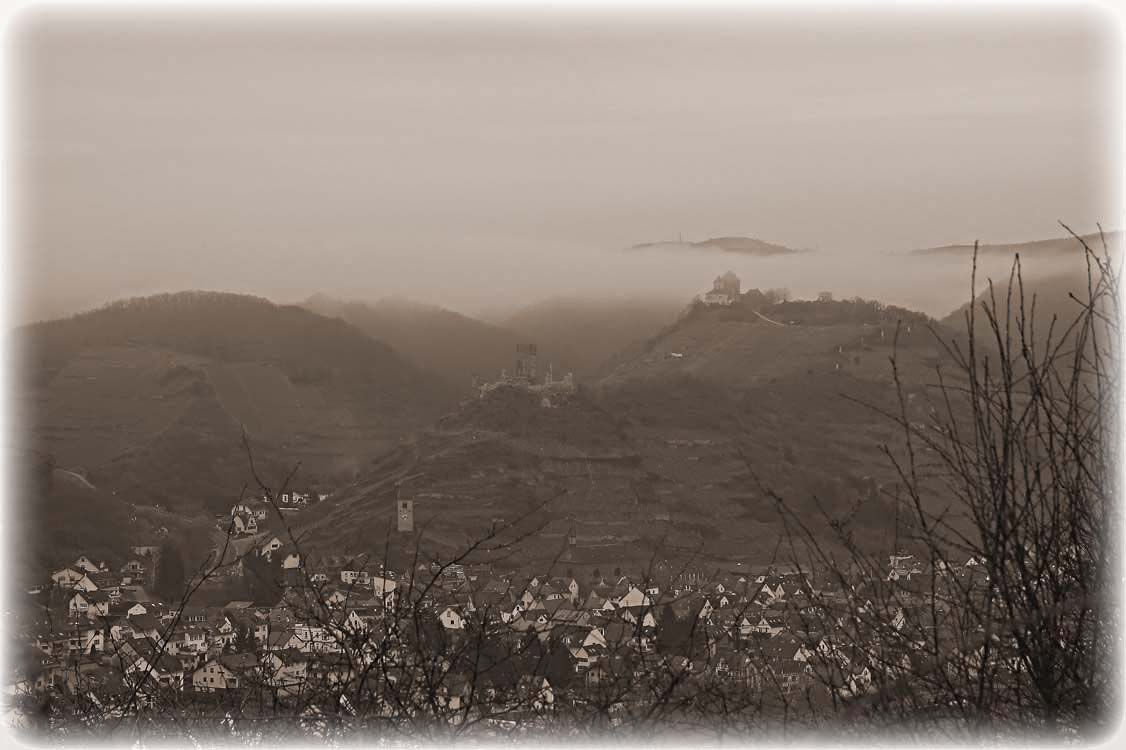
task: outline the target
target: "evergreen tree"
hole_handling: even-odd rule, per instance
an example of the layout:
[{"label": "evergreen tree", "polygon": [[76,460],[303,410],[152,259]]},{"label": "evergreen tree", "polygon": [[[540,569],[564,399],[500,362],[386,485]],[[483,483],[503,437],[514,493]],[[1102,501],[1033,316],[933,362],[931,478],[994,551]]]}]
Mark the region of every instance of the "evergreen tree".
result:
[{"label": "evergreen tree", "polygon": [[246,585],[248,598],[257,604],[264,605],[273,605],[277,603],[282,593],[282,573],[280,557],[275,555],[272,560],[268,560],[265,556],[251,552],[243,558],[244,580]]},{"label": "evergreen tree", "polygon": [[235,637],[232,644],[233,651],[237,653],[256,653],[256,640],[250,626],[246,624],[236,626]]},{"label": "evergreen tree", "polygon": [[177,602],[184,596],[187,579],[183,559],[178,549],[166,539],[161,546],[154,581],[154,591],[161,597],[170,602]]},{"label": "evergreen tree", "polygon": [[682,648],[689,634],[687,626],[676,615],[671,606],[666,604],[662,606],[657,621],[657,643],[661,651],[665,653],[676,653]]},{"label": "evergreen tree", "polygon": [[547,651],[541,663],[543,668],[536,670],[544,675],[555,690],[568,687],[574,678],[575,672],[574,660],[566,645],[558,641],[551,641],[547,647]]}]

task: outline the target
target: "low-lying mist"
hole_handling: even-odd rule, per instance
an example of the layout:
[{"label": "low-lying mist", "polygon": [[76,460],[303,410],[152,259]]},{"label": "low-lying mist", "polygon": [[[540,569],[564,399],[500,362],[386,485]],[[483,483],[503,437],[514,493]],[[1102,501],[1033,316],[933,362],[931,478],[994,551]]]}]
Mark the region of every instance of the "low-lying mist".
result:
[{"label": "low-lying mist", "polygon": [[[970,299],[971,251],[968,247],[919,252],[817,250],[763,257],[666,244],[643,250],[544,244],[536,247],[468,246],[447,250],[433,247],[426,253],[391,250],[358,254],[348,263],[263,264],[258,256],[242,265],[234,257],[222,268],[181,266],[159,284],[145,283],[125,269],[107,269],[103,278],[86,278],[83,285],[28,283],[15,324],[75,313],[119,298],[190,289],[204,289],[256,294],[280,303],[296,303],[318,292],[345,299],[372,302],[391,297],[439,306],[489,321],[500,321],[527,307],[551,300],[605,304],[631,301],[683,305],[711,287],[712,279],[730,269],[741,277],[743,289],[788,288],[796,298],[810,298],[828,290],[837,298],[864,297],[942,317]],[[1034,245],[984,246],[978,260],[979,293],[989,277],[999,280],[1009,275],[1015,250],[1020,250],[1025,279],[1085,273],[1086,267],[1078,240],[1045,248]]]}]

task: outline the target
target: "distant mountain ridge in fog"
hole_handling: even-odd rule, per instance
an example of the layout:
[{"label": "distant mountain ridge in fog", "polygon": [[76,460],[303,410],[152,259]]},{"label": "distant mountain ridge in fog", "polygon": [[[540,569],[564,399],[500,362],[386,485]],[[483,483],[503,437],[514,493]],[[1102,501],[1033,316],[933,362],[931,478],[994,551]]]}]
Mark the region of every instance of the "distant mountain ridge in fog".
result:
[{"label": "distant mountain ridge in fog", "polygon": [[[974,298],[976,310],[980,313],[983,305],[991,304],[988,282],[993,281],[992,297],[998,302],[998,314],[1004,317],[1011,290],[1014,305],[1018,305],[1021,294],[1026,300],[1031,332],[1038,344],[1043,344],[1054,317],[1058,320],[1053,336],[1058,337],[1079,314],[1082,300],[1087,299],[1088,283],[1097,279],[1099,270],[1092,264],[1090,279],[1083,244],[1074,237],[1067,237],[1017,244],[979,245],[978,291]],[[1106,246],[1098,233],[1079,237],[1097,257],[1102,258],[1107,251],[1112,258],[1120,258],[1124,234],[1120,231],[1104,233]],[[970,304],[966,302],[939,319],[944,326],[965,331]],[[913,252],[930,255],[961,253],[972,254],[973,245],[958,245]],[[975,332],[981,340],[992,342],[989,320],[984,314],[977,314],[975,322]],[[983,272],[981,264],[982,259],[1004,262],[1002,274]],[[1013,277],[1010,288],[1010,276],[1013,258],[1018,252],[1022,258],[1020,283]]]},{"label": "distant mountain ridge in fog", "polygon": [[810,251],[797,249],[755,238],[742,236],[726,236],[697,241],[674,240],[640,243],[630,246],[630,250],[674,249],[679,248],[706,250],[715,250],[728,253],[757,256],[790,255]]},{"label": "distant mountain ridge in fog", "polygon": [[619,352],[647,339],[674,322],[689,300],[688,296],[681,300],[658,298],[613,298],[555,297],[508,312],[493,319],[496,324],[517,333],[527,340],[539,345],[541,363],[552,362],[557,373],[571,371],[580,376],[592,375]]},{"label": "distant mountain ridge in fog", "polygon": [[[997,311],[1003,331],[1010,292],[1013,306],[1010,315],[1014,328],[1018,317],[1019,301],[1022,295],[1026,299],[1027,330],[1037,346],[1045,346],[1049,332],[1054,343],[1071,334],[1069,327],[1079,316],[1088,297],[1088,277],[1085,269],[1077,269],[1044,277],[1026,277],[1019,283],[1006,278],[995,280],[992,296],[987,288],[975,297],[975,334],[987,345],[995,345],[995,339],[989,319],[983,311],[984,307],[992,307],[991,297],[997,304]],[[941,319],[941,324],[960,331],[966,329],[970,304],[966,303]],[[1097,272],[1093,272],[1091,281],[1097,280]]]},{"label": "distant mountain ridge in fog", "polygon": [[424,368],[452,383],[468,389],[473,375],[488,377],[494,376],[513,359],[516,347],[523,340],[515,333],[438,306],[402,298],[383,299],[372,302],[339,299],[319,292],[301,303],[302,307],[323,316],[341,319],[372,337],[389,345],[417,366]]},{"label": "distant mountain ridge in fog", "polygon": [[675,320],[687,300],[644,298],[555,297],[518,308],[495,312],[483,320],[431,304],[403,298],[392,298],[369,302],[339,299],[326,294],[315,294],[300,304],[307,309],[327,317],[338,318],[390,346],[414,364],[442,377],[448,382],[467,390],[474,375],[490,381],[514,366],[517,344],[536,344],[541,372],[550,365],[557,376],[571,371],[580,378],[594,375],[613,355],[651,337]]},{"label": "distant mountain ridge in fog", "polygon": [[[1081,258],[1084,252],[1081,243],[1071,236],[1065,236],[1056,238],[1018,243],[978,244],[978,254],[986,256],[1011,256],[1017,253],[1032,256],[1047,256],[1051,255],[1070,256]],[[973,255],[974,244],[969,243],[915,249],[908,252],[917,255]],[[1079,236],[1094,250],[1101,253],[1102,241],[1098,233]],[[1122,231],[1105,232],[1107,243],[1113,246],[1120,243],[1122,238]]]}]

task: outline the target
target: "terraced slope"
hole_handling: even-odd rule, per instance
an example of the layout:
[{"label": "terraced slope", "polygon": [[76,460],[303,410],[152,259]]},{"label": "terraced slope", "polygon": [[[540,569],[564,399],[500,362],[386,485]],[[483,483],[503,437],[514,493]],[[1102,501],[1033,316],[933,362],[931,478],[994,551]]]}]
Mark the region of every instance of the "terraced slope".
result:
[{"label": "terraced slope", "polygon": [[[704,311],[671,327],[634,356],[623,356],[597,384],[545,408],[532,394],[503,389],[468,403],[411,443],[374,463],[362,481],[344,493],[341,501],[318,508],[306,517],[310,545],[341,545],[354,554],[410,556],[418,543],[426,556],[444,558],[485,535],[494,521],[529,517],[500,541],[511,541],[532,528],[541,530],[535,539],[497,553],[510,560],[579,569],[623,565],[643,566],[656,557],[696,557],[718,561],[769,559],[784,533],[775,498],[780,496],[809,522],[826,530],[819,508],[853,525],[856,541],[877,549],[894,543],[895,513],[891,499],[896,475],[882,448],[899,438],[893,423],[870,407],[894,409],[898,403],[889,362],[895,327],[891,319],[877,325],[810,317],[816,322],[779,326],[756,318],[738,319],[729,311]],[[927,418],[926,388],[942,351],[913,316],[900,330],[901,370],[912,420]],[[394,531],[395,500],[401,496],[414,499],[416,534]],[[801,309],[783,307],[770,312],[776,320]]]}]

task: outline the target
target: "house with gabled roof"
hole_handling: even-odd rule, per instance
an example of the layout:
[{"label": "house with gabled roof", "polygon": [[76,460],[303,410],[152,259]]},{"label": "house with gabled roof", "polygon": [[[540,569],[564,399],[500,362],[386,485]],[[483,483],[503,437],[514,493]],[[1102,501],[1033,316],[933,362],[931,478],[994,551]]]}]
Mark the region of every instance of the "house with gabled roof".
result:
[{"label": "house with gabled roof", "polygon": [[504,594],[509,594],[515,592],[512,583],[504,578],[491,576],[478,579],[476,586],[478,591],[483,591],[494,592]]},{"label": "house with gabled roof", "polygon": [[225,646],[233,643],[235,635],[234,621],[220,608],[208,608],[206,620],[204,624],[209,632],[210,639],[218,642]]},{"label": "house with gabled roof", "polygon": [[766,614],[764,613],[756,624],[747,629],[744,635],[749,635],[755,633],[759,633],[767,635],[771,637],[775,636],[782,632],[785,628],[784,618],[778,614]]},{"label": "house with gabled roof", "polygon": [[209,644],[209,634],[207,629],[198,625],[189,625],[181,624],[168,637],[168,651],[175,655],[197,655],[207,652]]},{"label": "house with gabled roof", "polygon": [[206,622],[208,615],[208,609],[202,606],[193,604],[187,604],[181,608],[179,613],[181,622],[184,623],[198,624]]},{"label": "house with gabled roof", "polygon": [[382,619],[378,609],[370,606],[356,606],[350,608],[344,620],[344,627],[348,633],[359,634],[367,636],[374,632],[377,624]]},{"label": "house with gabled roof", "polygon": [[627,591],[615,602],[618,608],[640,607],[643,606],[648,607],[652,605],[652,600],[647,594],[635,586],[629,586]]},{"label": "house with gabled roof", "polygon": [[637,606],[633,607],[620,607],[616,612],[617,616],[623,621],[642,628],[655,629],[657,624],[652,608],[644,606]]},{"label": "house with gabled roof", "polygon": [[269,633],[269,626],[266,620],[257,616],[252,610],[225,610],[226,619],[231,624],[232,629],[236,632],[245,628],[251,633],[256,642],[265,643]]},{"label": "house with gabled roof", "polygon": [[519,619],[526,623],[529,628],[539,632],[549,630],[551,617],[546,610],[534,610],[521,613]]},{"label": "house with gabled roof", "polygon": [[271,561],[271,556],[278,550],[284,546],[284,542],[277,536],[272,536],[271,538],[259,547],[259,554],[264,557],[267,561]]},{"label": "house with gabled roof", "polygon": [[556,577],[551,579],[550,583],[556,590],[562,593],[574,603],[578,603],[580,596],[580,586],[577,580],[573,577],[568,576],[566,577]]},{"label": "house with gabled roof", "polygon": [[602,597],[594,591],[591,591],[581,606],[589,611],[611,612],[615,610],[615,606],[611,600]]},{"label": "house with gabled roof", "polygon": [[761,587],[756,595],[756,601],[761,601],[768,604],[777,601],[784,600],[786,596],[786,591],[783,584],[783,580],[779,577],[771,577],[762,583]]},{"label": "house with gabled roof", "polygon": [[551,617],[552,622],[557,624],[583,626],[584,628],[590,621],[590,614],[583,610],[574,608],[573,606],[564,606],[556,609],[552,612]]},{"label": "house with gabled roof", "polygon": [[203,692],[211,692],[241,689],[258,676],[261,671],[257,657],[252,654],[223,654],[209,659],[192,674],[192,685],[195,690]]},{"label": "house with gabled roof", "polygon": [[105,617],[106,621],[117,622],[127,619],[129,609],[137,603],[133,602],[127,602],[119,598],[115,601],[111,601],[108,612]]},{"label": "house with gabled roof", "polygon": [[339,572],[340,582],[349,586],[369,586],[373,573],[369,570],[367,565],[354,564],[344,567]]},{"label": "house with gabled roof", "polygon": [[142,645],[137,649],[132,651],[132,658],[120,658],[122,672],[128,682],[132,683],[155,684],[163,687],[182,688],[184,684],[184,669],[179,660],[167,653],[163,653],[142,640]]},{"label": "house with gabled roof", "polygon": [[99,587],[92,577],[92,574],[86,573],[70,587],[73,588],[71,589],[85,591],[96,591]]},{"label": "house with gabled roof", "polygon": [[545,582],[539,589],[537,592],[538,597],[546,601],[563,599],[565,595],[562,589],[558,588],[550,582]]},{"label": "house with gabled roof", "polygon": [[593,654],[604,653],[607,648],[605,626],[595,625],[590,627],[586,635],[581,642],[581,646],[589,652]]},{"label": "house with gabled roof", "polygon": [[65,567],[54,571],[51,575],[51,580],[57,585],[63,588],[71,588],[85,577],[85,571],[80,570],[73,567]]},{"label": "house with gabled roof", "polygon": [[[87,574],[86,578],[89,579],[95,588],[103,592],[109,597],[111,601],[116,601],[122,597],[122,581],[120,576],[108,571],[103,571],[95,574]],[[83,590],[94,590],[87,588]]]},{"label": "house with gabled roof", "polygon": [[133,634],[133,637],[143,637],[155,640],[161,638],[164,627],[157,616],[148,613],[137,615],[129,615],[123,626],[123,633],[126,628]]},{"label": "house with gabled roof", "polygon": [[96,589],[91,591],[78,590],[71,596],[68,605],[68,612],[72,617],[85,616],[90,619],[97,617],[105,617],[109,615],[110,601],[107,594]]},{"label": "house with gabled roof", "polygon": [[230,513],[231,517],[239,513],[247,515],[260,522],[267,519],[270,506],[266,501],[259,499],[248,499],[233,506]]},{"label": "house with gabled roof", "polygon": [[340,651],[342,647],[335,634],[328,626],[313,622],[300,622],[293,625],[293,633],[299,644],[299,649],[308,652],[327,653]]},{"label": "house with gabled roof", "polygon": [[280,628],[275,630],[270,630],[265,640],[266,646],[266,650],[270,652],[290,650],[295,650],[302,651],[305,644],[303,640],[298,637],[292,628]]},{"label": "house with gabled roof", "polygon": [[576,672],[584,672],[597,662],[597,658],[591,655],[586,648],[580,645],[576,647],[569,647],[569,651],[574,662]]},{"label": "house with gabled roof", "polygon": [[549,616],[554,614],[558,609],[570,607],[570,601],[561,596],[551,599],[542,600],[543,609],[547,612]]},{"label": "house with gabled roof", "polygon": [[266,653],[263,659],[263,665],[267,684],[277,688],[283,694],[294,694],[302,691],[307,684],[309,659],[308,655],[296,649],[285,649]]},{"label": "house with gabled roof", "polygon": [[511,612],[514,602],[509,591],[499,591],[486,587],[487,588],[477,590],[474,594],[474,598],[480,609],[494,611],[506,611]]},{"label": "house with gabled roof", "polygon": [[81,555],[74,564],[74,568],[87,573],[98,573],[102,568],[89,559],[86,555]]},{"label": "house with gabled roof", "polygon": [[762,618],[762,614],[761,610],[752,610],[748,609],[746,613],[739,617],[736,626],[740,635],[744,638],[755,632],[759,632],[764,623],[761,622]]},{"label": "house with gabled roof", "polygon": [[77,621],[66,626],[64,630],[39,634],[35,639],[35,645],[45,653],[57,659],[64,659],[73,658],[83,654],[101,653],[105,651],[105,634],[102,628]]},{"label": "house with gabled roof", "polygon": [[783,633],[769,639],[762,647],[767,659],[778,660],[805,661],[802,642],[797,638],[791,635]]},{"label": "house with gabled roof", "polygon": [[639,650],[645,652],[651,651],[653,646],[651,633],[652,629],[638,627],[632,623],[622,622],[609,622],[603,628],[607,651],[621,653],[623,649]]},{"label": "house with gabled roof", "polygon": [[550,636],[569,647],[575,647],[580,646],[590,638],[590,627],[589,623],[583,624],[577,622],[573,623],[554,623],[549,623],[551,627],[550,632]]},{"label": "house with gabled roof", "polygon": [[239,536],[253,535],[258,533],[258,526],[257,519],[252,515],[240,512],[233,515],[231,523],[234,535]]},{"label": "house with gabled roof", "polygon": [[614,679],[614,675],[608,664],[602,659],[598,659],[585,671],[584,678],[584,683],[588,686],[595,686],[609,682]]}]

